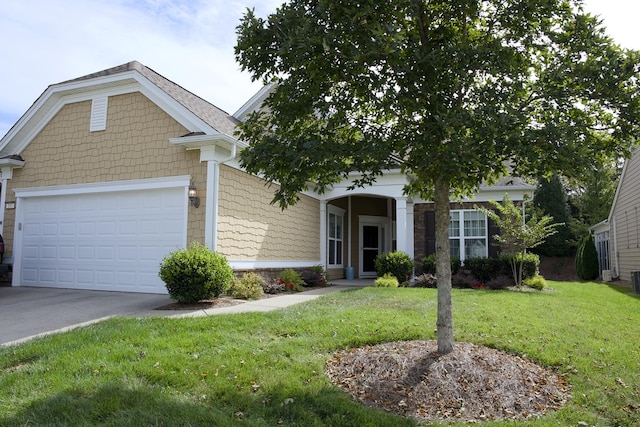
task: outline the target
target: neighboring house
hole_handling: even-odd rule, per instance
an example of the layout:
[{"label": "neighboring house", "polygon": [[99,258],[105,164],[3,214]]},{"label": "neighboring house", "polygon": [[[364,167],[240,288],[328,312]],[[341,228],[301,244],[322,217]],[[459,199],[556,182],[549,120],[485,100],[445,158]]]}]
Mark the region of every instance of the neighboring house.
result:
[{"label": "neighboring house", "polygon": [[[373,261],[379,253],[399,249],[418,259],[433,251],[433,204],[405,197],[401,192],[408,179],[398,171],[391,171],[370,188],[348,190],[349,183],[338,185],[321,195],[310,192],[301,195],[300,203],[284,211],[271,204],[274,189],[265,185],[265,181],[242,170],[236,156],[247,145],[234,136],[236,125],[250,112],[260,108],[270,87],[265,87],[232,116],[139,63],[133,62],[48,87],[0,142],[0,229],[6,245],[5,262],[13,264],[13,285],[162,293],[167,292],[158,276],[159,263],[169,252],[198,241],[226,256],[235,271],[303,268],[320,264],[326,267],[331,279],[344,277],[346,267],[353,267],[356,277],[374,277]],[[488,219],[472,209],[474,204],[502,198],[506,191],[514,202],[533,192],[534,187],[515,179],[504,180],[500,185],[482,188],[474,199],[453,205],[451,228],[452,249],[461,258],[491,254]]]},{"label": "neighboring house", "polygon": [[632,157],[625,162],[608,219],[591,227],[599,254],[601,273],[603,280],[619,279],[627,281],[632,281],[632,272],[640,270],[640,150],[636,150]]}]

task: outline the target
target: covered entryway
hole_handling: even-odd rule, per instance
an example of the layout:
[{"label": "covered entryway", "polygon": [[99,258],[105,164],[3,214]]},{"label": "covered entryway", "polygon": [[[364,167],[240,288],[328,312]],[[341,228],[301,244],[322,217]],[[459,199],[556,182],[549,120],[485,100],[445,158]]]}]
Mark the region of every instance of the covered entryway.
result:
[{"label": "covered entryway", "polygon": [[128,184],[87,186],[72,188],[15,190],[18,199],[15,247],[14,285],[153,293],[166,293],[166,288],[158,276],[159,264],[164,256],[175,249],[186,245],[187,214],[186,192],[189,178],[170,182],[153,180],[143,180]]}]

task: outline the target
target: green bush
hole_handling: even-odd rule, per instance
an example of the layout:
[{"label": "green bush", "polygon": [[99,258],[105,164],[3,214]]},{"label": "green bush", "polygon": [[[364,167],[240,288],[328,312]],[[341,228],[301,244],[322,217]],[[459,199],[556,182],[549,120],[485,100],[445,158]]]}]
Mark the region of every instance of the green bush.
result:
[{"label": "green bush", "polygon": [[306,270],[302,271],[302,277],[301,277],[305,284],[305,286],[323,286],[327,284],[326,277],[326,273],[322,265],[315,265]]},{"label": "green bush", "polygon": [[386,273],[382,276],[377,278],[374,282],[374,286],[377,287],[397,287],[399,286],[399,282],[397,278],[393,275],[390,273]]},{"label": "green bush", "polygon": [[539,275],[534,275],[536,276],[526,278],[526,279],[522,281],[525,286],[539,290],[543,290],[547,285],[546,286],[546,281],[543,276]]},{"label": "green bush", "polygon": [[[522,269],[523,267],[523,274],[522,278],[523,280],[527,278],[536,276],[539,272],[540,259],[538,255],[533,253],[525,253],[523,258],[522,254],[515,255],[518,271],[520,267],[520,260],[523,260]],[[499,258],[502,265],[501,274],[513,276],[511,265],[511,260],[513,259],[514,255],[504,255]]]},{"label": "green bush", "polygon": [[596,279],[599,275],[599,265],[597,252],[594,241],[593,236],[590,234],[581,239],[577,249],[575,262],[577,275],[583,280],[591,280]]},{"label": "green bush", "polygon": [[414,262],[409,256],[409,255],[401,251],[396,251],[380,254],[375,260],[375,269],[378,276],[381,276],[387,273],[389,273],[395,277],[399,282],[407,281],[413,274]]},{"label": "green bush", "polygon": [[468,269],[475,279],[482,283],[486,284],[492,279],[496,278],[504,269],[504,264],[501,259],[484,257],[477,257],[465,260],[464,265],[466,269]]},{"label": "green bush", "polygon": [[243,274],[241,278],[235,278],[232,283],[229,292],[230,295],[236,298],[252,300],[250,299],[260,299],[264,293],[263,289],[264,283],[263,277],[253,272],[248,272]]},{"label": "green bush", "polygon": [[188,248],[176,250],[163,259],[160,265],[159,275],[165,284],[170,297],[179,302],[192,303],[213,297],[217,298],[230,287],[233,277],[233,272],[225,257],[216,253],[198,243],[194,243]]},{"label": "green bush", "polygon": [[305,282],[301,278],[299,274],[293,269],[286,269],[281,272],[277,275],[277,280],[285,286],[285,290],[299,292],[304,291],[304,287]]},{"label": "green bush", "polygon": [[[425,257],[421,259],[421,264],[422,272],[434,275],[436,274],[436,257],[435,253]],[[461,267],[461,261],[456,258],[451,258],[451,273],[454,275],[458,273]]]}]

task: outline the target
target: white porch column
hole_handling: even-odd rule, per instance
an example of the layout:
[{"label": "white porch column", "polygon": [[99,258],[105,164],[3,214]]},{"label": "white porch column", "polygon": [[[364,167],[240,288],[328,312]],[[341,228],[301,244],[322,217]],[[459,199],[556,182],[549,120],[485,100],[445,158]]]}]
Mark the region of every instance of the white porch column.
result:
[{"label": "white porch column", "polygon": [[320,201],[320,256],[321,264],[326,270],[328,266],[327,259],[327,201]]},{"label": "white porch column", "polygon": [[213,251],[217,251],[218,212],[218,196],[219,182],[220,164],[215,161],[207,161],[207,176],[206,193],[205,216],[205,246]]},{"label": "white porch column", "polygon": [[414,204],[412,200],[408,200],[406,208],[406,216],[407,222],[406,227],[407,247],[406,253],[411,257],[409,258],[414,259]]},{"label": "white porch column", "polygon": [[5,209],[6,195],[8,179],[3,179],[1,180],[0,197],[0,235],[4,235],[4,225]]},{"label": "white porch column", "polygon": [[407,197],[399,197],[395,198],[396,202],[396,249],[403,252],[408,253],[407,246],[407,230]]}]

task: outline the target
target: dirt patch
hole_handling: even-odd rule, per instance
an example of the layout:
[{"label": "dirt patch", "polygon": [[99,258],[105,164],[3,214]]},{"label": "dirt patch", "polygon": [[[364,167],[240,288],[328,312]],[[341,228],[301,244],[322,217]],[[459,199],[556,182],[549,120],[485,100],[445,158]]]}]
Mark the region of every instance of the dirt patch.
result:
[{"label": "dirt patch", "polygon": [[570,387],[564,378],[524,358],[488,348],[466,343],[456,343],[452,352],[443,356],[437,354],[437,343],[433,341],[407,341],[381,344],[339,352],[328,362],[326,372],[332,382],[351,394],[354,399],[368,406],[379,408],[421,421],[464,421],[471,422],[506,419],[520,420],[539,417],[564,405],[570,396]]}]

